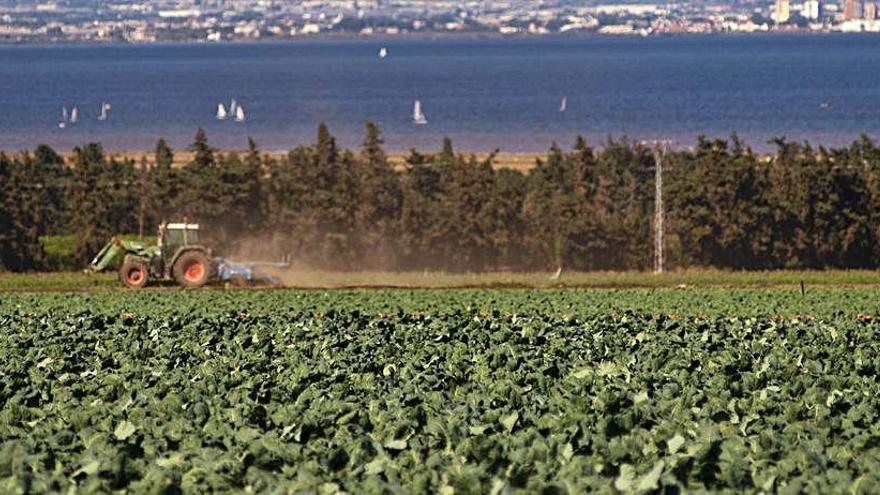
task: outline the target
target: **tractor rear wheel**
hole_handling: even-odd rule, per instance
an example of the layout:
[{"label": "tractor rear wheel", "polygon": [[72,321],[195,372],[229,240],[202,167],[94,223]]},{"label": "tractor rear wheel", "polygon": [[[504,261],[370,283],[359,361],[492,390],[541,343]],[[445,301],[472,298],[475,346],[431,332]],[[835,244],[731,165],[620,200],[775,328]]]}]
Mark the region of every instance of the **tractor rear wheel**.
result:
[{"label": "tractor rear wheel", "polygon": [[120,279],[126,287],[134,289],[140,289],[146,286],[148,279],[148,271],[146,265],[138,261],[126,259],[120,268],[119,273]]},{"label": "tractor rear wheel", "polygon": [[200,251],[191,251],[181,254],[173,267],[173,275],[178,284],[186,288],[199,288],[205,285],[210,279],[212,267],[211,261],[207,255]]}]

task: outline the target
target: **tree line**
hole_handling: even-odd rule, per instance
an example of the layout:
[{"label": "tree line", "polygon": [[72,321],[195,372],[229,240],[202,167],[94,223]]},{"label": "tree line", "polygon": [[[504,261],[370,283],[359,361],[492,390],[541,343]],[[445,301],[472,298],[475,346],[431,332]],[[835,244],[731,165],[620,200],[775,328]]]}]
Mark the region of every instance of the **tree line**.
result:
[{"label": "tree line", "polygon": [[[319,126],[315,144],[297,146],[281,158],[261,152],[252,139],[245,153],[223,153],[211,147],[203,130],[199,129],[191,147],[192,159],[182,167],[173,167],[174,151],[160,139],[151,157],[136,161],[109,157],[97,143],[76,147],[67,161],[45,144],[30,152],[0,153],[0,266],[13,272],[45,269],[44,236],[74,234],[77,264],[84,266],[114,233],[152,232],[163,219],[203,222],[217,251],[265,257],[288,256],[296,263],[318,268],[340,269],[545,270],[561,267],[574,270],[646,270],[653,266],[655,158],[652,146],[624,138],[609,139],[596,149],[579,137],[569,151],[555,145],[527,171],[492,167],[496,154],[483,158],[456,152],[447,138],[438,153],[409,152],[402,167],[390,163],[377,126],[367,121],[364,141],[358,150],[340,149],[325,124]],[[664,159],[665,245],[669,267],[714,267],[730,269],[825,268],[875,268],[880,266],[880,149],[865,135],[846,147],[828,148],[776,139],[772,155],[758,155],[734,135],[728,140],[699,138],[692,148],[667,152]]]}]

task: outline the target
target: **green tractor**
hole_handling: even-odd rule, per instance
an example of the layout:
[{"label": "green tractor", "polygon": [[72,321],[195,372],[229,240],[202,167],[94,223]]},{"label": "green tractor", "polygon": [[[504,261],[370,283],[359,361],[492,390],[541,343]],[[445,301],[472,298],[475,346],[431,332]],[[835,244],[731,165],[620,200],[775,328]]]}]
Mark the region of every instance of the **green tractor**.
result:
[{"label": "green tractor", "polygon": [[210,249],[200,243],[199,225],[186,223],[164,223],[160,226],[157,245],[150,246],[137,242],[126,241],[114,236],[100,251],[91,262],[91,269],[95,271],[105,270],[120,261],[119,274],[120,279],[125,286],[137,289],[145,287],[151,280],[167,280],[172,278],[180,285],[186,288],[200,288],[209,282],[216,272],[215,260]]}]

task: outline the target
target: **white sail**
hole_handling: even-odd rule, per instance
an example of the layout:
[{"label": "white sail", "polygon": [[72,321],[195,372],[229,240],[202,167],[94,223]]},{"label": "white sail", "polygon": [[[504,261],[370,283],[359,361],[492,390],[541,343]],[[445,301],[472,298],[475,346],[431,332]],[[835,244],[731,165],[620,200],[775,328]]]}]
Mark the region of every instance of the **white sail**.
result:
[{"label": "white sail", "polygon": [[224,103],[218,103],[216,115],[217,120],[225,120],[227,117],[227,112],[223,104]]},{"label": "white sail", "polygon": [[111,108],[110,104],[106,102],[102,102],[100,114],[98,118],[99,121],[103,121],[107,120],[108,116],[108,112]]},{"label": "white sail", "polygon": [[72,123],[76,123],[78,120],[78,111],[76,106],[73,106],[71,110],[69,122]]},{"label": "white sail", "polygon": [[559,112],[565,112],[567,109],[567,97],[563,97],[560,104]]},{"label": "white sail", "polygon": [[238,105],[235,99],[232,99],[228,108],[228,114],[231,115],[235,115],[237,111],[237,109],[236,111]]},{"label": "white sail", "polygon": [[66,107],[65,105],[62,109],[62,114],[61,119],[58,124],[59,128],[65,128],[68,117],[68,112]]},{"label": "white sail", "polygon": [[245,121],[245,113],[243,107],[240,105],[236,106],[235,119],[237,122],[241,122]]},{"label": "white sail", "polygon": [[415,100],[414,105],[413,115],[413,119],[414,123],[420,125],[427,124],[427,120],[421,108],[421,104],[420,100]]},{"label": "white sail", "polygon": [[383,47],[382,47],[379,52],[379,57],[381,58],[385,58],[387,55],[387,48]]}]

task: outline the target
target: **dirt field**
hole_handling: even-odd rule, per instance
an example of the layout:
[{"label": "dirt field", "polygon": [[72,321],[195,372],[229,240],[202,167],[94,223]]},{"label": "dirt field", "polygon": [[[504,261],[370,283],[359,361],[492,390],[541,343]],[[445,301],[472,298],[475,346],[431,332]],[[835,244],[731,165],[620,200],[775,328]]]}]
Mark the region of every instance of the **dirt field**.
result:
[{"label": "dirt field", "polygon": [[[440,288],[651,288],[767,288],[784,287],[808,290],[818,287],[849,287],[872,288],[880,287],[880,273],[872,271],[803,271],[731,272],[712,270],[694,270],[658,274],[639,272],[565,272],[555,279],[551,273],[523,273],[507,272],[473,273],[423,272],[339,272],[296,270],[287,270],[274,273],[282,280],[285,287],[305,289],[382,288],[419,289]],[[0,291],[61,291],[124,290],[115,272],[96,274],[75,272],[24,274],[0,273]],[[160,290],[178,290],[172,282],[151,286]],[[212,285],[216,289],[223,289],[223,285]]]}]

